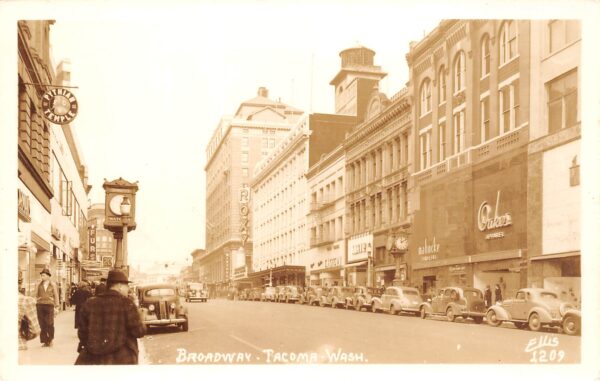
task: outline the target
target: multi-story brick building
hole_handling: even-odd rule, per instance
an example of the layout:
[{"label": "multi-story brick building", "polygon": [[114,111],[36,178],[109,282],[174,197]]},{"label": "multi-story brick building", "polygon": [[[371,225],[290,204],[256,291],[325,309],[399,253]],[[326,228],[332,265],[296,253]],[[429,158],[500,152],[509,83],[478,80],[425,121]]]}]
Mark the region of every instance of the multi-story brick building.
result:
[{"label": "multi-story brick building", "polygon": [[81,157],[81,151],[72,128],[69,124],[57,125],[44,118],[42,106],[42,97],[46,91],[57,86],[68,86],[70,70],[67,62],[62,62],[55,71],[50,54],[50,27],[54,21],[21,21],[17,23],[18,33],[18,92],[19,100],[18,139],[19,255],[19,268],[24,278],[24,287],[27,293],[31,293],[42,269],[49,268],[59,286],[61,300],[66,301],[68,285],[79,280],[79,261],[83,254],[86,234],[87,194],[91,188],[87,183],[87,169]]},{"label": "multi-story brick building", "polygon": [[527,284],[527,186],[528,178],[527,149],[530,127],[531,23],[526,20],[454,20],[444,21],[422,41],[412,44],[407,58],[410,70],[411,88],[416,101],[413,110],[415,133],[413,142],[415,146],[414,201],[414,233],[411,238],[414,283],[426,290],[447,285],[471,285],[482,289],[487,285],[500,284],[504,292],[508,293]]},{"label": "multi-story brick building", "polygon": [[[107,276],[108,272],[115,264],[116,244],[113,233],[104,227],[105,213],[105,203],[96,203],[91,205],[87,212],[88,220],[88,232],[91,232],[87,250],[88,254],[83,258],[85,266],[82,269],[82,277],[90,281],[100,281],[101,278]],[[92,250],[91,246],[95,247]]]},{"label": "multi-story brick building", "polygon": [[249,186],[253,175],[252,170],[258,161],[267,156],[297,122],[303,112],[283,103],[269,99],[267,88],[260,87],[256,97],[241,103],[233,117],[224,117],[217,127],[206,149],[207,163],[205,167],[206,177],[206,253],[202,263],[209,267],[210,281],[215,292],[222,293],[229,287],[232,279],[243,278],[252,262],[252,219],[249,195]]},{"label": "multi-story brick building", "polygon": [[[334,149],[342,141],[344,136],[355,124],[355,117],[343,115],[312,114],[303,117],[271,154],[257,164],[251,186],[253,214],[254,254],[253,262],[254,278],[266,277],[275,278],[274,284],[304,284],[305,267],[310,265],[308,261],[309,239],[307,227],[307,215],[310,210],[306,174],[309,168],[319,161],[321,157]],[[301,271],[295,268],[286,268],[286,266],[302,267]]]}]

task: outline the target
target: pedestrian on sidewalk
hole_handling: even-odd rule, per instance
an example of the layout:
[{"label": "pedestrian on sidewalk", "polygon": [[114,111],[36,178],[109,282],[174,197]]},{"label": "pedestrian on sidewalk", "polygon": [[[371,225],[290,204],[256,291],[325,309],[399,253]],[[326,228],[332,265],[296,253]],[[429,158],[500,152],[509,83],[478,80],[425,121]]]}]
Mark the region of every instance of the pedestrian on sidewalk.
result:
[{"label": "pedestrian on sidewalk", "polygon": [[494,292],[495,294],[495,303],[501,302],[503,301],[502,292],[502,291],[499,284],[497,284],[496,283]]},{"label": "pedestrian on sidewalk", "polygon": [[79,322],[83,305],[92,295],[92,293],[86,281],[82,281],[77,288],[71,299],[71,303],[75,306],[75,310],[74,327],[77,329],[79,326]]},{"label": "pedestrian on sidewalk", "polygon": [[27,350],[27,341],[33,339],[39,335],[41,330],[37,316],[36,304],[35,298],[25,295],[25,289],[21,288],[23,281],[22,274],[19,270],[18,285],[19,289],[18,300],[18,311],[19,333],[19,350]]},{"label": "pedestrian on sidewalk", "polygon": [[146,330],[143,321],[143,317],[136,307],[131,299],[127,297],[129,289],[129,282],[126,274],[119,270],[111,270],[108,275],[106,292],[89,299],[83,306],[79,323],[78,334],[80,341],[78,348],[79,355],[75,363],[77,365],[103,365],[138,364],[138,352],[137,338],[143,337]]},{"label": "pedestrian on sidewalk", "polygon": [[490,285],[486,285],[485,291],[484,294],[484,299],[486,308],[489,308],[492,304],[492,294],[491,290]]},{"label": "pedestrian on sidewalk", "polygon": [[50,281],[51,274],[49,269],[45,268],[40,273],[42,280],[38,285],[36,294],[37,300],[36,308],[38,320],[41,328],[40,341],[43,347],[52,347],[54,336],[54,318],[57,313],[58,315],[59,302],[58,287],[55,282]]}]

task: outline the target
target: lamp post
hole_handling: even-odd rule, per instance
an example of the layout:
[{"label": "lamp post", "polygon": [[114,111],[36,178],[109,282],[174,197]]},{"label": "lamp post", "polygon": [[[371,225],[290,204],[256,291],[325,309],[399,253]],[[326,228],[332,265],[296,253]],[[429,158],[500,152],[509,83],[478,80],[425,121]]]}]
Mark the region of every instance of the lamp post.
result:
[{"label": "lamp post", "polygon": [[122,259],[120,264],[119,262],[120,268],[127,267],[128,260],[127,259],[127,236],[129,219],[131,208],[131,204],[128,197],[124,196],[122,201],[120,205],[121,219],[123,224],[122,237]]}]

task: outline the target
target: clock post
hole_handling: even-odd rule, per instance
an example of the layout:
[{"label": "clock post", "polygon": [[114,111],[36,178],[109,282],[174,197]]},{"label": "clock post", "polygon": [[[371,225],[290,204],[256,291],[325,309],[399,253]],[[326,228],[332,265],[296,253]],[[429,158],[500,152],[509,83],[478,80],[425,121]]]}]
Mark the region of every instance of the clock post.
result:
[{"label": "clock post", "polygon": [[394,257],[395,263],[395,272],[393,281],[393,285],[403,285],[406,280],[406,273],[403,274],[401,270],[401,265],[405,255],[408,249],[408,238],[407,233],[403,232],[397,233],[395,232],[388,236],[388,241],[386,247],[388,250],[390,255]]},{"label": "clock post", "polygon": [[115,255],[114,268],[120,269],[128,274],[127,241],[127,233],[135,229],[137,226],[135,219],[136,204],[135,199],[136,193],[139,189],[137,183],[132,183],[120,178],[109,182],[105,180],[103,187],[106,193],[105,204],[105,216],[104,227],[113,233],[116,244],[116,251]]}]

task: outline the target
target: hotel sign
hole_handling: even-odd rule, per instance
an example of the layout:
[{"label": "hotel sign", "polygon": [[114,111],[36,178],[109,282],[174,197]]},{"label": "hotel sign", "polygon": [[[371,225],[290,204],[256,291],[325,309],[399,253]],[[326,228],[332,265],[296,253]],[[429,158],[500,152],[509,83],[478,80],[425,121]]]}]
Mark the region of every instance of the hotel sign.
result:
[{"label": "hotel sign", "polygon": [[[494,208],[486,201],[482,202],[479,208],[477,219],[478,229],[482,232],[486,232],[492,230],[494,230],[512,225],[512,218],[510,213],[500,214],[499,210],[500,208],[500,190],[497,193],[496,203]],[[486,235],[486,239],[504,238],[504,232],[493,232]]]}]

